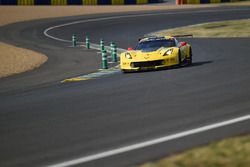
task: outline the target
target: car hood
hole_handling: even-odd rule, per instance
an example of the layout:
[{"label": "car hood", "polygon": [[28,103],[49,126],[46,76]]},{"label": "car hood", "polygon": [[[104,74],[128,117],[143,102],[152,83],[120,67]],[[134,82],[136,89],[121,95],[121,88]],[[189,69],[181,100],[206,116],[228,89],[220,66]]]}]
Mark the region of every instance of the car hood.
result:
[{"label": "car hood", "polygon": [[129,52],[131,55],[133,59],[133,60],[146,61],[161,59],[164,54],[165,54],[168,49],[169,49],[171,48],[167,48],[161,47],[163,48],[160,48],[155,51],[150,52],[146,52],[139,50],[137,50]]}]

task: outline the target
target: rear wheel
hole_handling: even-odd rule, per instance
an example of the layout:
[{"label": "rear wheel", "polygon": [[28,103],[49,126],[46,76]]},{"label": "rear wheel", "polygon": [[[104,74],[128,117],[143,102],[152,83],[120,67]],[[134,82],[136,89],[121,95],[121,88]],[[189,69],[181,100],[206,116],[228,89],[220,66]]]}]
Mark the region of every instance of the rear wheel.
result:
[{"label": "rear wheel", "polygon": [[190,47],[189,54],[190,56],[187,60],[187,64],[190,65],[192,64],[192,49]]}]

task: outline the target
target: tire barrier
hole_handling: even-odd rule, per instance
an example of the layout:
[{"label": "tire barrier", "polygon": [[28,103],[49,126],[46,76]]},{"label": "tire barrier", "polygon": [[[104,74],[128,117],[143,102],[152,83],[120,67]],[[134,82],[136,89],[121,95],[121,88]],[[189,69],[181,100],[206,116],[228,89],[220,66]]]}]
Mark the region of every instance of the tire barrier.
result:
[{"label": "tire barrier", "polygon": [[35,4],[34,0],[18,0],[17,3],[17,5],[34,5]]},{"label": "tire barrier", "polygon": [[[0,0],[0,5],[126,5],[141,4],[154,3],[158,3],[164,1],[162,0]],[[196,0],[192,0],[194,1]]]},{"label": "tire barrier", "polygon": [[185,4],[202,4],[217,3],[221,3],[234,2],[241,1],[239,0],[176,0],[176,4],[178,5]]},{"label": "tire barrier", "polygon": [[51,5],[67,5],[67,0],[51,0]]},{"label": "tire barrier", "polygon": [[84,5],[97,5],[98,4],[98,0],[83,0],[82,3]]},{"label": "tire barrier", "polygon": [[17,0],[1,0],[0,3],[1,1],[1,5],[17,5],[17,3],[18,5]]},{"label": "tire barrier", "polygon": [[82,5],[82,0],[68,0],[67,3],[67,5]]}]

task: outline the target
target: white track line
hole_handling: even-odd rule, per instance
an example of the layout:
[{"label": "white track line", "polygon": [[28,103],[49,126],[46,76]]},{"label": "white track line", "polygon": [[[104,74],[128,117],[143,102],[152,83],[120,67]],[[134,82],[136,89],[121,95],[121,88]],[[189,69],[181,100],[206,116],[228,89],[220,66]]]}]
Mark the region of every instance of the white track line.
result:
[{"label": "white track line", "polygon": [[[116,16],[110,17],[98,18],[83,20],[76,21],[58,25],[50,27],[44,30],[44,35],[52,39],[63,42],[73,42],[70,40],[68,40],[55,37],[51,35],[49,35],[49,31],[53,30],[54,29],[60,28],[72,25],[84,23],[93,22],[103,21],[108,20],[125,18],[142,17],[150,16],[165,15],[183,14],[206,13],[218,12],[237,11],[241,11],[250,10],[248,9],[225,9],[221,10],[205,9],[207,10],[203,9],[200,11],[195,11],[171,12],[156,13],[140,14],[130,15]],[[91,42],[91,45],[95,45],[94,46],[90,48],[95,49],[100,50],[98,44],[92,44]],[[120,48],[116,48],[122,52],[125,50],[121,48]],[[81,41],[80,43],[82,43]]]},{"label": "white track line", "polygon": [[[170,135],[155,139],[150,140],[119,148],[87,156],[59,163],[52,165],[48,166],[51,167],[66,167],[70,166],[84,163],[104,158],[134,150],[143,148],[158,144],[172,140],[195,134],[203,132],[221,127],[244,121],[248,120],[250,119],[250,115],[246,115],[244,116],[225,121],[193,129]],[[222,9],[218,10],[208,10],[184,12],[172,12],[164,13],[146,14],[132,15],[118,16],[101,18],[82,20],[68,23],[55,26],[47,28],[48,29],[44,30],[44,35],[52,39],[63,42],[71,42],[71,40],[61,39],[48,34],[48,32],[54,29],[72,25],[76,24],[107,20],[116,19],[126,18],[141,17],[149,16],[164,15],[180,14],[197,13],[206,13],[213,12],[238,11],[249,10],[247,9],[228,9],[220,10]],[[120,48],[118,48],[122,50],[124,49]],[[94,44],[97,45],[99,44]]]},{"label": "white track line", "polygon": [[165,142],[172,140],[181,138],[187,136],[203,132],[221,127],[229,125],[248,120],[250,119],[250,114],[248,115],[247,115],[232,119],[204,126],[198,128],[185,131],[170,135],[146,141],[123,147],[118,148],[116,149],[110,150],[87,156],[63,162],[56,164],[48,166],[50,167],[68,167],[74,165],[80,164],[108,157],[127,152],[147,147]]},{"label": "white track line", "polygon": [[[48,166],[49,167],[66,167],[70,166],[84,163],[104,158],[134,150],[143,148],[158,144],[172,140],[195,134],[203,132],[221,127],[244,121],[250,119],[250,115],[245,115],[247,116],[244,116],[229,120],[209,125],[197,128],[166,136],[135,144],[103,152],[71,160],[63,162]],[[218,12],[233,11],[240,11],[249,10],[247,9],[225,9],[223,10],[206,10],[198,11],[172,12],[164,13],[146,14],[132,15],[118,16],[102,18],[90,19],[77,21],[59,25],[47,28],[48,29],[44,30],[44,35],[52,39],[63,42],[71,42],[71,40],[61,39],[48,34],[49,31],[54,29],[72,25],[77,24],[91,22],[108,20],[125,18],[142,17],[148,16],[165,15],[179,14],[200,13]],[[99,50],[97,47],[92,49],[98,49]],[[121,48],[120,48],[118,49],[125,50]],[[97,45],[99,44],[95,44],[93,45]]]}]

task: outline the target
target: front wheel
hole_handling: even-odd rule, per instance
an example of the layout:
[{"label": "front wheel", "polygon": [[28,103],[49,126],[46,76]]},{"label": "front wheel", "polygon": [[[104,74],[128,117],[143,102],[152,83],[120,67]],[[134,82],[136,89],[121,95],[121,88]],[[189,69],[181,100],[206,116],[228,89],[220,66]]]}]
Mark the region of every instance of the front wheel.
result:
[{"label": "front wheel", "polygon": [[181,58],[181,51],[179,49],[178,54],[178,64],[180,67],[182,63]]},{"label": "front wheel", "polygon": [[187,63],[188,65],[192,65],[192,49],[190,47],[189,53],[190,57],[187,59]]}]

